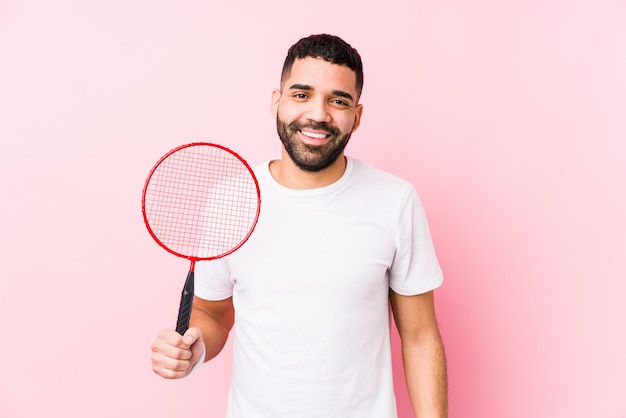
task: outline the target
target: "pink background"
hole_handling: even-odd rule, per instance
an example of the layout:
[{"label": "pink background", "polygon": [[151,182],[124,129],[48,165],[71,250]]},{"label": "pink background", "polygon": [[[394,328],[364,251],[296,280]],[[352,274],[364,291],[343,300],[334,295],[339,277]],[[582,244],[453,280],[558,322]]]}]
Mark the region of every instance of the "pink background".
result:
[{"label": "pink background", "polygon": [[[143,226],[139,202],[144,179],[156,159],[176,145],[197,140],[220,142],[235,149],[253,164],[278,155],[280,149],[269,110],[270,92],[276,85],[285,51],[298,37],[326,31],[343,36],[363,53],[366,75],[363,124],[349,146],[349,153],[411,180],[421,193],[447,281],[438,294],[437,307],[449,362],[451,418],[626,417],[626,264],[624,254],[626,247],[626,5],[622,0],[404,1],[233,2],[142,0],[81,1],[1,0],[0,5],[0,330],[0,417],[11,418],[54,416],[94,418],[192,416],[223,417],[229,372],[230,349],[189,379],[173,382],[160,379],[150,371],[149,346],[157,330],[174,323],[180,289],[189,263],[169,255],[154,243]],[[411,417],[404,386],[398,384],[400,417]]]}]

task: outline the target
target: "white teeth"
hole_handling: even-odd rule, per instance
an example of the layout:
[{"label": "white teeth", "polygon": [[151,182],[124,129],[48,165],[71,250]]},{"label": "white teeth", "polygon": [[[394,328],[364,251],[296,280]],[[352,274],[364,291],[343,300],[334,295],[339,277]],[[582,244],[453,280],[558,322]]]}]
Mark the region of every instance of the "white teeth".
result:
[{"label": "white teeth", "polygon": [[316,133],[305,131],[300,131],[304,134],[303,135],[316,139],[322,139],[326,138],[327,134],[321,133]]}]

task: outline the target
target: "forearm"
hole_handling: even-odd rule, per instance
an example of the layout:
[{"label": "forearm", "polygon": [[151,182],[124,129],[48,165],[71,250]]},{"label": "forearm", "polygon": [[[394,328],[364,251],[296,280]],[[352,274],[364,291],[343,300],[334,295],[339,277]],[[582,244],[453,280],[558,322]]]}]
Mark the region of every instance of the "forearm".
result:
[{"label": "forearm", "polygon": [[403,343],[402,350],[405,376],[410,399],[417,418],[447,418],[447,374],[444,348],[438,330],[433,330],[432,332],[420,337],[417,341],[410,343]]},{"label": "forearm", "polygon": [[207,361],[215,357],[220,353],[227,341],[229,333],[234,321],[233,312],[228,310],[224,311],[210,311],[202,308],[202,304],[198,304],[194,303],[192,310],[190,322],[190,326],[199,328],[202,332],[202,338],[205,345],[206,354],[204,360]]}]

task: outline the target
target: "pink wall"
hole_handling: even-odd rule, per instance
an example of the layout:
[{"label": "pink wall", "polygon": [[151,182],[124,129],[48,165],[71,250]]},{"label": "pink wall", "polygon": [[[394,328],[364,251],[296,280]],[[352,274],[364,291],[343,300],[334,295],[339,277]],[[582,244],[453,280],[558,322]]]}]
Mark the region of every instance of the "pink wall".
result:
[{"label": "pink wall", "polygon": [[[161,381],[149,369],[149,345],[158,328],[172,326],[187,263],[170,256],[152,242],[142,223],[139,201],[144,178],[157,158],[174,146],[198,139],[228,144],[254,164],[279,153],[268,103],[287,47],[300,36],[328,31],[343,36],[360,49],[366,64],[363,125],[350,144],[349,153],[412,180],[421,193],[447,280],[438,295],[438,311],[449,360],[451,418],[626,417],[626,262],[626,145],[626,4],[617,0],[384,2],[384,7],[366,2],[322,0],[302,6],[292,1],[231,3],[154,1],[4,0],[0,4],[0,286],[0,416],[5,418],[68,417],[165,417],[177,412],[213,418],[223,416],[230,357],[228,352],[186,381]],[[399,388],[400,417],[410,417],[406,393]]]}]

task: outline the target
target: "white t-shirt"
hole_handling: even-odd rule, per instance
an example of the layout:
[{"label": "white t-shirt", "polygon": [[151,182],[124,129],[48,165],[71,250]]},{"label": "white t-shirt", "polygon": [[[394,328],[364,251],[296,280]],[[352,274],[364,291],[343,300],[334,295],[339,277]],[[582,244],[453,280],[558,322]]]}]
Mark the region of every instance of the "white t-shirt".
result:
[{"label": "white t-shirt", "polygon": [[308,190],[292,190],[279,185],[270,174],[268,161],[255,169],[261,191],[261,214],[255,230],[248,241],[237,252],[218,260],[197,263],[195,295],[206,300],[220,300],[233,296],[235,311],[233,372],[227,418],[396,418],[390,347],[389,288],[400,294],[413,295],[430,291],[442,283],[442,273],[436,258],[422,206],[412,184],[349,157],[346,170],[341,179],[326,187]]}]

